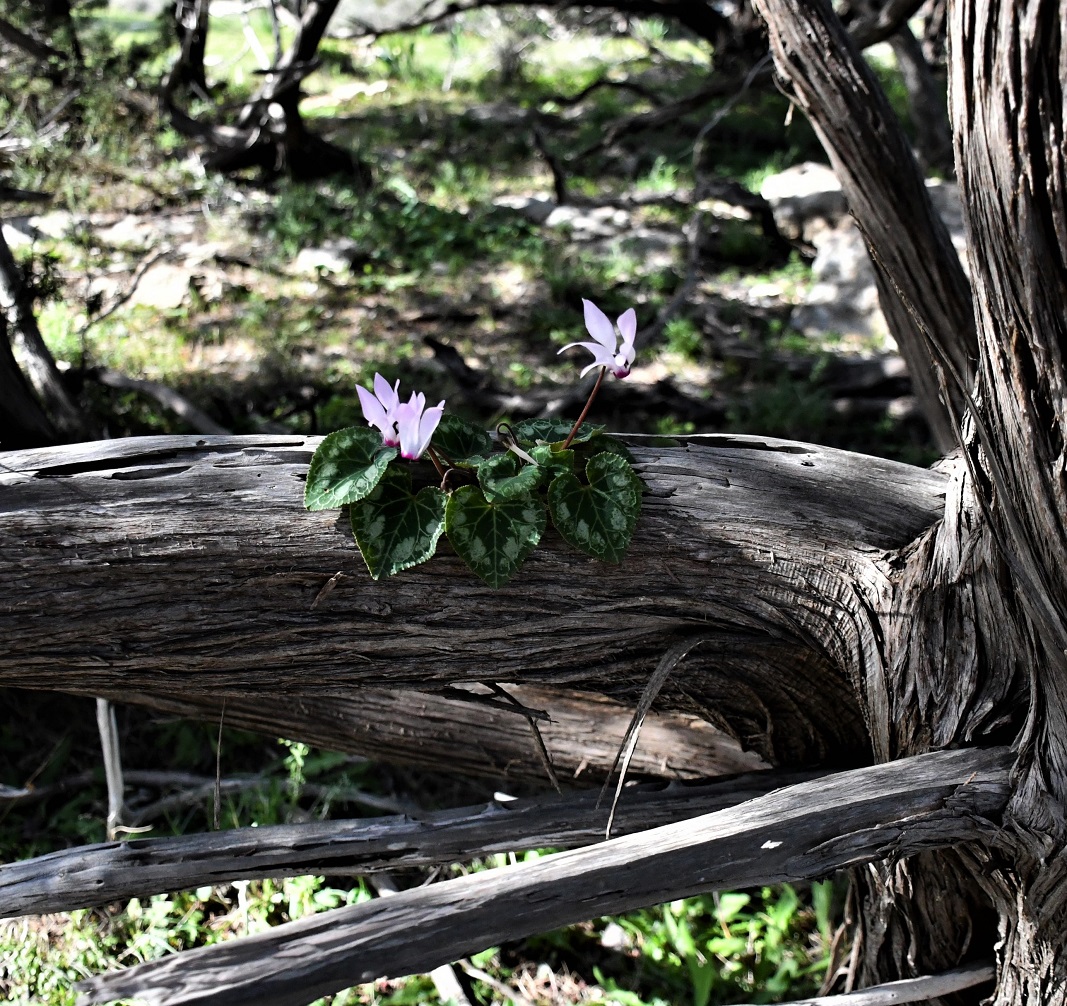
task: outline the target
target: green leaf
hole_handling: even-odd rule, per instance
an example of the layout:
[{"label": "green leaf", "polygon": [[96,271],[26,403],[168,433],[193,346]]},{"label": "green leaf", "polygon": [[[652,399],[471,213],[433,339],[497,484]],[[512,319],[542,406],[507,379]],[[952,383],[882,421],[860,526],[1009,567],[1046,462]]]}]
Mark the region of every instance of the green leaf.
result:
[{"label": "green leaf", "polygon": [[597,434],[585,442],[579,445],[579,458],[588,459],[599,453],[608,453],[616,455],[632,464],[633,457],[630,451],[616,437]]},{"label": "green leaf", "polygon": [[557,476],[549,486],[548,499],[553,522],[566,541],[575,547],[597,558],[613,562],[620,562],[630,542],[640,510],[642,484],[626,460],[605,451],[593,457],[586,466],[587,485],[583,485],[574,474],[565,473]]},{"label": "green leaf", "polygon": [[519,460],[512,452],[495,455],[478,465],[477,472],[479,483],[487,500],[492,502],[498,499],[511,499],[521,495],[529,495],[540,483],[544,474],[543,469],[527,464],[519,464]]},{"label": "green leaf", "polygon": [[544,505],[536,498],[526,497],[488,501],[479,488],[464,485],[451,494],[446,507],[446,530],[450,543],[472,571],[491,587],[496,588],[505,584],[537,544],[545,528],[546,516]]},{"label": "green leaf", "polygon": [[391,575],[428,560],[435,552],[438,540],[444,529],[446,496],[438,487],[425,487],[416,494],[411,494],[411,478],[407,471],[391,471],[383,478],[368,496],[351,507],[350,516],[352,529],[364,560],[373,579]]},{"label": "green leaf", "polygon": [[331,509],[360,500],[368,495],[378,483],[391,460],[397,456],[397,448],[383,446],[380,432],[369,427],[352,427],[335,432],[325,437],[314,454],[308,471],[304,497],[305,507],[310,510]]},{"label": "green leaf", "polygon": [[446,412],[442,415],[441,420],[431,440],[431,445],[451,461],[456,462],[482,454],[487,454],[492,448],[492,439],[485,430],[454,415]]},{"label": "green leaf", "polygon": [[[573,421],[556,418],[527,419],[512,427],[513,434],[521,443],[534,444],[540,441],[553,443],[565,440],[573,426]],[[605,426],[583,423],[572,443],[582,443],[604,430]]]},{"label": "green leaf", "polygon": [[568,472],[573,472],[574,468],[575,452],[569,449],[565,451],[557,450],[550,444],[541,444],[531,448],[529,453],[541,467],[547,469],[552,475]]}]

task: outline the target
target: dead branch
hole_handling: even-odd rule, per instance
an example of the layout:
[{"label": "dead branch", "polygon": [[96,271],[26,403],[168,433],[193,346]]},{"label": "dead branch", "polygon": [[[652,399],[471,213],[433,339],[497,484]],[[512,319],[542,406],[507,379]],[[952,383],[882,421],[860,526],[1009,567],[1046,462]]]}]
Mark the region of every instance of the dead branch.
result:
[{"label": "dead branch", "polygon": [[730,809],[515,866],[474,874],[356,906],[319,914],[242,940],[181,954],[87,981],[80,986],[86,1005],[128,996],[139,996],[154,1006],[253,1002],[266,1006],[294,1006],[352,985],[383,977],[425,972],[486,946],[584,920],[725,887],[750,887],[822,876],[849,865],[992,837],[1009,796],[1008,749],[942,751],[798,784]]},{"label": "dead branch", "polygon": [[995,976],[995,967],[985,963],[977,963],[938,974],[894,981],[845,994],[815,997],[786,1003],[782,1006],[894,1006],[907,1003],[925,1002],[991,982]]},{"label": "dead branch", "polygon": [[[442,812],[355,820],[339,820],[239,829],[171,838],[142,838],[84,846],[0,866],[0,917],[65,911],[167,891],[275,876],[318,874],[357,876],[403,868],[443,865],[501,852],[550,847],[568,849],[601,841],[609,812],[600,806],[594,793],[495,803]],[[827,773],[809,772],[759,772],[702,785],[628,787],[616,815],[615,834],[629,834],[737,805],[783,787]],[[201,799],[211,792],[205,787],[197,795]]]}]

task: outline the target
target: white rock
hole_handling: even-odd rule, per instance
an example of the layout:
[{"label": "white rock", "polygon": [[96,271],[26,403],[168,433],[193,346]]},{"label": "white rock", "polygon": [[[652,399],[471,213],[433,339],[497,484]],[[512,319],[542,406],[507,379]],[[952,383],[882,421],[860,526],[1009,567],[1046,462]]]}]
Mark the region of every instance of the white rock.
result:
[{"label": "white rock", "polygon": [[141,278],[131,296],[129,303],[133,305],[143,305],[165,310],[180,308],[188,294],[193,273],[188,266],[164,263],[160,263],[149,268]]}]

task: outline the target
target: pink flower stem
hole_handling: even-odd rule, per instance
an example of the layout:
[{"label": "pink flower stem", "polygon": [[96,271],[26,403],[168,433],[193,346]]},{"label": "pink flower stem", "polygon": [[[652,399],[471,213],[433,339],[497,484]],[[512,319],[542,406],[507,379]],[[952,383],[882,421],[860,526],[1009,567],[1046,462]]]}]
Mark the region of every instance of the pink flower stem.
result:
[{"label": "pink flower stem", "polygon": [[594,385],[582,411],[562,446],[562,450],[568,449],[590,409],[593,402],[597,395],[606,373],[606,367],[601,367],[598,377]]}]

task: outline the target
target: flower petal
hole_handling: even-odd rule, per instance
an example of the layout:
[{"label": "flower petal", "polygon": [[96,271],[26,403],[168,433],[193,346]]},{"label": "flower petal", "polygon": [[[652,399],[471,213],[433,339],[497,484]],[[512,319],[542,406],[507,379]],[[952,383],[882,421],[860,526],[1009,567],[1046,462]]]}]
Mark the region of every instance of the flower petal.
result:
[{"label": "flower petal", "polygon": [[426,409],[423,413],[419,426],[419,440],[415,447],[417,448],[416,456],[421,456],[428,446],[443,414],[445,402],[443,399],[437,406]]},{"label": "flower petal", "polygon": [[419,421],[421,416],[420,412],[411,401],[400,405],[396,411],[396,419],[400,442],[401,453],[404,458],[415,459],[419,455],[411,453],[411,446],[417,442],[419,434]]},{"label": "flower petal", "polygon": [[585,323],[587,330],[594,340],[614,354],[617,343],[617,338],[615,330],[612,324],[605,314],[594,304],[590,300],[583,299]]},{"label": "flower petal", "polygon": [[426,449],[434,432],[439,424],[445,404],[443,400],[435,407],[425,409],[425,395],[413,393],[411,399],[398,407],[396,415],[402,456],[409,460],[416,460]]},{"label": "flower petal", "polygon": [[636,313],[634,308],[630,308],[619,317],[617,322],[619,331],[622,337],[622,350],[629,348],[632,352],[637,329]]},{"label": "flower petal", "polygon": [[609,349],[597,343],[585,342],[574,342],[563,347],[558,351],[557,355],[572,347],[577,346],[585,349],[591,353],[597,358],[606,361],[611,359],[613,355],[614,349]]},{"label": "flower petal", "polygon": [[375,395],[388,413],[396,408],[399,403],[399,397],[398,393],[399,385],[399,379],[392,388],[381,374],[376,373],[374,379],[374,391]]},{"label": "flower petal", "polygon": [[384,433],[391,427],[392,421],[386,409],[374,394],[361,386],[357,386],[356,390],[360,400],[363,414],[369,425],[376,427]]}]

